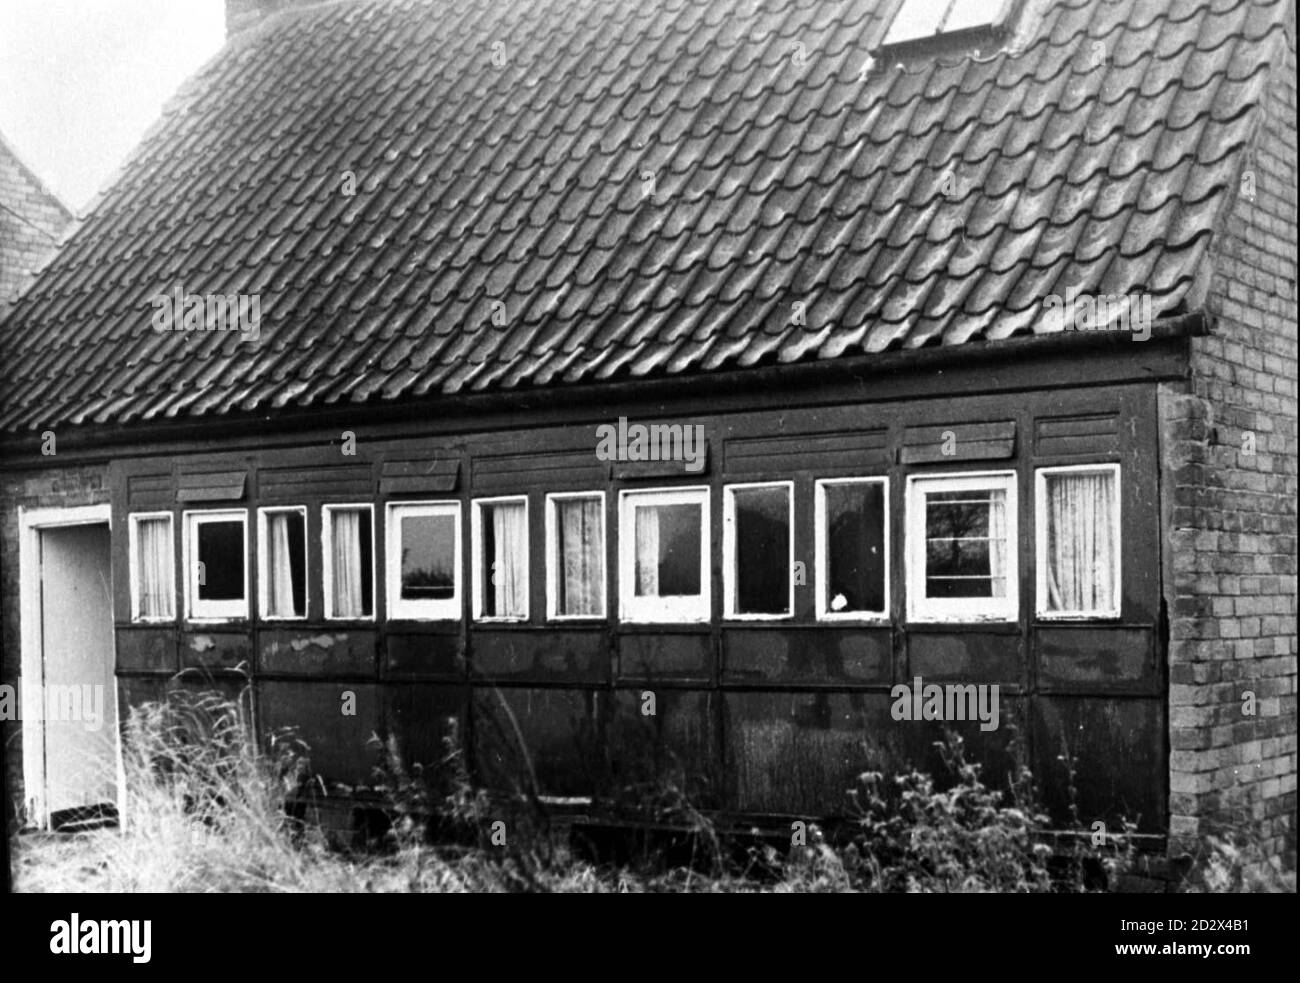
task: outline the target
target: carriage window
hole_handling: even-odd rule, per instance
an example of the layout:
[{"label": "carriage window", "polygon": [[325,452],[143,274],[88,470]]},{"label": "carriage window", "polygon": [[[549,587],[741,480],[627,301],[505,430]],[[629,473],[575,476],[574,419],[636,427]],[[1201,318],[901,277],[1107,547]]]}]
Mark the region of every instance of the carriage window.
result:
[{"label": "carriage window", "polygon": [[387,583],[389,616],[398,619],[434,620],[454,620],[461,617],[459,578],[461,560],[460,505],[456,502],[389,504],[387,528]]},{"label": "carriage window", "polygon": [[725,490],[724,535],[726,616],[730,618],[765,618],[788,617],[793,613],[793,483],[781,483],[728,486]]},{"label": "carriage window", "polygon": [[1037,613],[1044,618],[1085,618],[1118,617],[1120,612],[1120,578],[1119,465],[1096,465],[1040,469],[1036,474],[1037,523]]},{"label": "carriage window", "polygon": [[1018,607],[1016,508],[1014,473],[914,477],[909,479],[907,509],[907,578],[909,619],[919,621],[1015,620]]},{"label": "carriage window", "polygon": [[259,510],[259,609],[262,617],[269,619],[301,619],[306,617],[306,508],[268,508]]},{"label": "carriage window", "polygon": [[602,493],[576,493],[547,495],[547,566],[548,616],[552,618],[603,618],[605,614],[605,556],[604,497]]},{"label": "carriage window", "polygon": [[818,618],[822,620],[884,618],[888,611],[888,521],[887,517],[888,485],[885,478],[856,478],[839,480],[818,480],[815,485],[816,559],[815,580]]},{"label": "carriage window", "polygon": [[477,619],[526,620],[528,616],[529,562],[527,500],[521,498],[478,500],[473,503],[473,531],[475,550],[474,614]]},{"label": "carriage window", "polygon": [[129,529],[131,566],[130,570],[132,619],[136,621],[169,621],[175,618],[175,595],[173,533],[173,519],[171,513],[132,514]]},{"label": "carriage window", "polygon": [[185,575],[188,618],[201,620],[248,618],[246,510],[219,511],[186,513]]},{"label": "carriage window", "polygon": [[334,620],[364,620],[374,618],[374,554],[373,507],[369,505],[325,505],[322,511],[322,558],[325,617]]},{"label": "carriage window", "polygon": [[621,492],[619,538],[621,619],[636,622],[706,622],[710,615],[710,586],[708,568],[709,525],[707,488]]}]

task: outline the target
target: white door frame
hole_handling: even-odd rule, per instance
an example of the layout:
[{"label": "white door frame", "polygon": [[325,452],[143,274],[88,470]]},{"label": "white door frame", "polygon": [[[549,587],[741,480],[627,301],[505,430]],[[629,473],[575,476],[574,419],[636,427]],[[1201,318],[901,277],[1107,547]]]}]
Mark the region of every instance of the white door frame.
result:
[{"label": "white door frame", "polygon": [[[64,508],[18,509],[21,661],[21,677],[23,681],[42,679],[43,648],[39,567],[39,535],[42,530],[87,525],[106,524],[112,533],[111,504]],[[24,712],[22,723],[24,803],[28,820],[46,829],[49,825],[46,797],[43,721],[40,717]],[[114,707],[118,817],[121,824],[125,813],[125,779],[119,728],[117,688],[114,683],[111,695]]]}]

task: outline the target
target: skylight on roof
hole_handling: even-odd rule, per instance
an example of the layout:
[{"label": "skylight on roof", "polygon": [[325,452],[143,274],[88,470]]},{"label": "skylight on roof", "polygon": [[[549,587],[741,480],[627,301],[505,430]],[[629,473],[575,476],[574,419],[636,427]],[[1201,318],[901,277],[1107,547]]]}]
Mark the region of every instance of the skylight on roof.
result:
[{"label": "skylight on roof", "polygon": [[977,29],[992,29],[999,24],[1005,4],[996,0],[904,0],[889,28],[883,43],[887,46]]}]

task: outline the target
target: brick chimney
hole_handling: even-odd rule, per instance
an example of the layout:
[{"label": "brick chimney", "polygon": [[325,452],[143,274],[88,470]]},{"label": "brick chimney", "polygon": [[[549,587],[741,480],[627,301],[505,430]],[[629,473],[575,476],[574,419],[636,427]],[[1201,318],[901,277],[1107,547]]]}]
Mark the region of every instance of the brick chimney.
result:
[{"label": "brick chimney", "polygon": [[324,0],[225,0],[225,13],[226,37],[229,38],[249,28],[263,18],[284,9],[296,6],[307,6]]}]

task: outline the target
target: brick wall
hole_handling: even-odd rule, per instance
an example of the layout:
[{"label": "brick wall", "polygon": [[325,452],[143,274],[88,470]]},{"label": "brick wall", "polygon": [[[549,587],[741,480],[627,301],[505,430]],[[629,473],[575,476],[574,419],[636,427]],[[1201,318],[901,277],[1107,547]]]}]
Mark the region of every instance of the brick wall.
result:
[{"label": "brick wall", "polygon": [[[1216,320],[1214,335],[1192,340],[1192,377],[1185,386],[1167,386],[1161,391],[1162,451],[1165,457],[1164,508],[1171,532],[1166,541],[1166,599],[1169,611],[1171,849],[1194,849],[1195,838],[1228,825],[1251,831],[1267,854],[1294,868],[1296,823],[1296,662],[1297,328],[1296,315],[1297,237],[1295,47],[1292,23],[1286,66],[1275,65],[1265,114],[1244,168],[1240,190],[1216,243],[1208,305]],[[1255,714],[1249,714],[1247,693],[1255,694]]]},{"label": "brick wall", "polygon": [[[18,685],[21,659],[19,572],[18,508],[54,508],[101,504],[109,501],[107,469],[103,467],[63,468],[52,467],[39,470],[0,473],[0,682]],[[3,739],[7,797],[5,805],[6,821],[10,820],[22,799],[22,765],[21,722],[5,721],[0,727]]]},{"label": "brick wall", "polygon": [[14,300],[30,283],[33,276],[54,253],[64,232],[73,218],[39,183],[2,139],[0,139],[0,320]]}]

